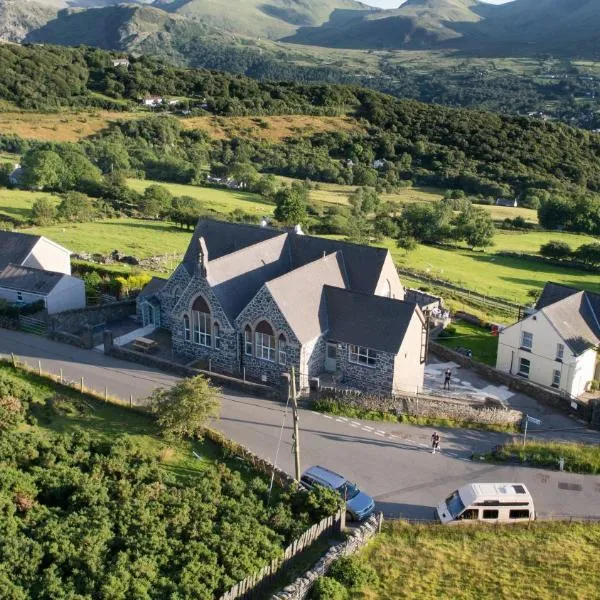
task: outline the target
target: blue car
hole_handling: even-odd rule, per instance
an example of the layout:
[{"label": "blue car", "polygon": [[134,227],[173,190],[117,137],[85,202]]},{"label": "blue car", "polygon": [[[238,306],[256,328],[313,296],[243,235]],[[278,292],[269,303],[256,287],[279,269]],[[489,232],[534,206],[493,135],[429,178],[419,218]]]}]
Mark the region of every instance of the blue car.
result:
[{"label": "blue car", "polygon": [[374,511],[375,507],[375,503],[372,497],[360,491],[358,487],[342,476],[324,467],[318,466],[313,466],[306,470],[301,477],[301,482],[308,490],[313,489],[317,484],[335,490],[345,499],[347,512],[351,520],[361,521],[369,517]]}]

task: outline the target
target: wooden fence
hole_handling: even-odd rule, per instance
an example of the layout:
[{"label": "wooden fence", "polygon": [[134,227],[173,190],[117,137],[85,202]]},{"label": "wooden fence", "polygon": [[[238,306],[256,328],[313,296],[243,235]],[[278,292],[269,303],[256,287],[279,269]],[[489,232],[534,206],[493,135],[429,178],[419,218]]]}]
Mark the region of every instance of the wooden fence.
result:
[{"label": "wooden fence", "polygon": [[341,531],[345,523],[345,508],[337,513],[324,519],[307,530],[287,547],[281,557],[275,559],[258,572],[238,583],[222,596],[219,600],[263,600],[266,588],[270,587],[276,578],[280,576],[287,568],[290,562],[299,554],[321,538]]}]

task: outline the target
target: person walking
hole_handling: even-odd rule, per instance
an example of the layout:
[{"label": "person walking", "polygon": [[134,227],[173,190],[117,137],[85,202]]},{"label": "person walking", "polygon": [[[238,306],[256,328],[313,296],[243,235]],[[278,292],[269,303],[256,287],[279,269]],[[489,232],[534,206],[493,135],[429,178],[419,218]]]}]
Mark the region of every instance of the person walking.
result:
[{"label": "person walking", "polygon": [[439,450],[440,436],[437,432],[434,432],[431,437],[432,443],[432,454],[434,454]]},{"label": "person walking", "polygon": [[451,369],[447,368],[445,372],[443,389],[445,390],[446,389],[450,390],[450,383],[452,375]]}]

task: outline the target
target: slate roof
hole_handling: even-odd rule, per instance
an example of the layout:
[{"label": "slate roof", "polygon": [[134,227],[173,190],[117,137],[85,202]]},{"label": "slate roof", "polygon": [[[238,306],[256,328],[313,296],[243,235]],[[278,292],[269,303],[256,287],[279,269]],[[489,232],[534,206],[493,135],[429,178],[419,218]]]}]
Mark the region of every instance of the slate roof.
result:
[{"label": "slate roof", "polygon": [[[575,292],[543,307],[541,311],[549,320],[576,357],[589,349],[600,345],[600,295],[589,292],[576,290],[569,288]],[[559,297],[565,290],[554,290]]]},{"label": "slate roof", "polygon": [[539,310],[579,292],[577,288],[556,283],[547,282],[535,306],[536,309]]},{"label": "slate roof", "polygon": [[140,298],[148,297],[153,295],[159,292],[164,286],[168,280],[160,277],[152,277],[151,281],[142,289],[138,296]]},{"label": "slate roof", "polygon": [[421,311],[415,303],[355,292],[334,287],[326,286],[325,291],[330,326],[327,338],[337,342],[351,343],[387,353],[397,354],[402,344],[410,322],[415,313],[424,321]]},{"label": "slate roof", "polygon": [[304,343],[313,340],[329,329],[329,322],[324,290],[327,286],[346,287],[343,259],[341,253],[337,252],[303,266],[267,283],[266,287],[283,314],[292,330],[300,342]]},{"label": "slate roof", "polygon": [[44,295],[48,295],[52,291],[62,278],[68,276],[62,273],[53,272],[12,264],[8,264],[0,273],[0,287],[7,289]]},{"label": "slate roof", "polygon": [[5,231],[0,231],[0,271],[11,263],[21,265],[36,245],[40,241],[41,236]]},{"label": "slate roof", "polygon": [[276,278],[289,271],[290,264],[285,235],[280,234],[270,239],[247,247],[211,261],[209,248],[208,279],[212,289],[231,322],[236,318],[243,309],[266,282]]}]

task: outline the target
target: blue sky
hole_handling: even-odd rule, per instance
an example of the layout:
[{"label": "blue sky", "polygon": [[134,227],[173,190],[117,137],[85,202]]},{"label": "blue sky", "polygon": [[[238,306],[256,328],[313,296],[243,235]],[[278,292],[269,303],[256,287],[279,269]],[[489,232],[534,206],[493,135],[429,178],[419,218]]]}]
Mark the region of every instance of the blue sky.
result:
[{"label": "blue sky", "polygon": [[[376,6],[382,8],[396,8],[403,2],[400,0],[362,0],[363,3],[373,6]],[[502,4],[510,0],[483,0],[483,1],[494,4]]]}]

